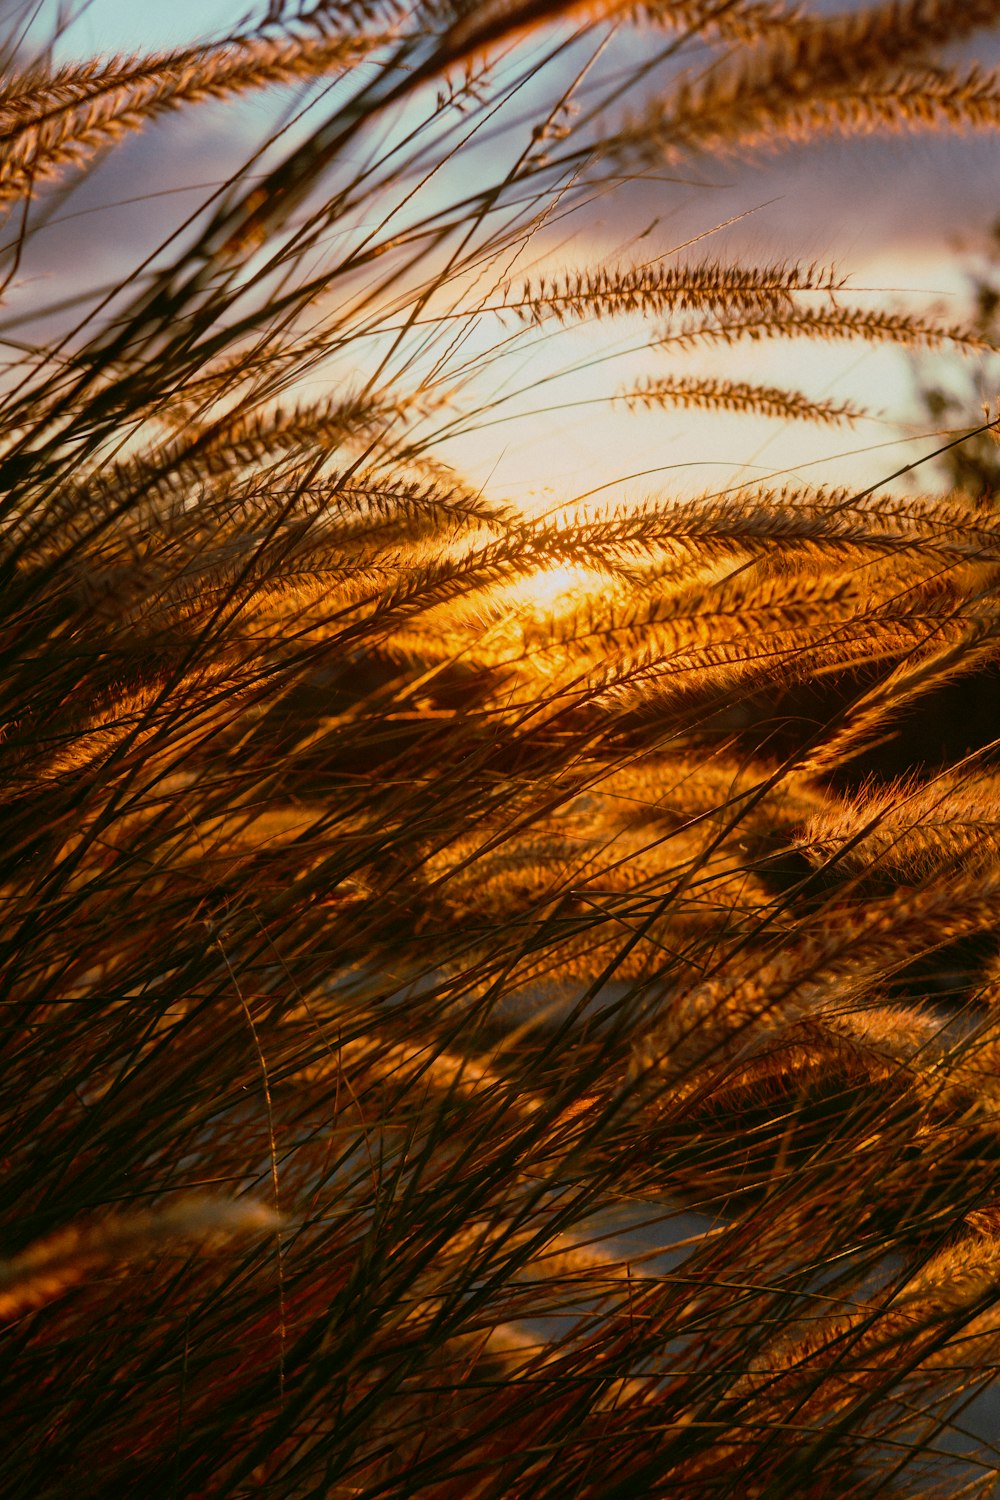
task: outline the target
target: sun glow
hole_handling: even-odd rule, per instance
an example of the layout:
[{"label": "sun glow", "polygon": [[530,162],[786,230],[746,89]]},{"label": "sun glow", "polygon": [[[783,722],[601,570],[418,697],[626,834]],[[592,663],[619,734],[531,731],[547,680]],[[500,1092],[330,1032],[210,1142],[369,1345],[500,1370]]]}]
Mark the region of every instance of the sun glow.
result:
[{"label": "sun glow", "polygon": [[565,565],[540,569],[511,586],[511,599],[518,605],[525,606],[538,615],[557,613],[595,592],[598,587],[607,588],[607,579],[592,569],[581,565]]}]

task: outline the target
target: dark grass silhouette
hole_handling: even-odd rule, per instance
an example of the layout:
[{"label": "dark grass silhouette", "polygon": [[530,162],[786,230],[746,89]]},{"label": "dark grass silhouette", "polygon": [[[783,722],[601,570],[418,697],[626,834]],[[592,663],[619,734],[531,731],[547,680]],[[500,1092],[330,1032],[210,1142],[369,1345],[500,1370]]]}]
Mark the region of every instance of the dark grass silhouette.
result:
[{"label": "dark grass silhouette", "polygon": [[[854,410],[751,381],[743,341],[801,337],[989,350],[993,331],[855,304],[829,267],[728,264],[692,249],[650,263],[519,273],[544,227],[625,174],[851,131],[995,127],[1000,82],[947,67],[941,49],[996,24],[996,5],[917,0],[827,20],[751,0],[649,5],[273,4],[256,29],[165,56],[51,66],[18,50],[0,94],[8,301],[0,533],[3,1263],[7,1436],[0,1450],[0,1492],[12,1496],[843,1496],[988,1493],[997,1454],[962,1434],[962,1408],[1000,1361],[1000,1036],[996,1024],[1000,793],[989,739],[937,760],[907,750],[908,726],[933,697],[996,667],[1000,522],[986,499],[765,487],[530,519],[469,487],[436,454],[445,437],[485,427],[509,392],[496,361],[581,318],[638,318],[652,374],[623,399],[844,423]],[[70,310],[42,345],[22,336],[37,227],[91,162],[161,112],[297,82],[300,112],[127,283]],[[644,25],[657,69],[614,73],[615,35]],[[660,1223],[656,1256],[622,1245],[624,1212]],[[724,377],[685,371],[684,349],[730,347]]]}]

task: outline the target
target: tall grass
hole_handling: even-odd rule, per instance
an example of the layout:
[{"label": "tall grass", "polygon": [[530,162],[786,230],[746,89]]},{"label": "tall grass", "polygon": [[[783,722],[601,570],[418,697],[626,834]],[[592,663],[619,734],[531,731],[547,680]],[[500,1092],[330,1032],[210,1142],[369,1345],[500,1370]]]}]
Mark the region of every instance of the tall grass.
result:
[{"label": "tall grass", "polygon": [[[701,247],[621,266],[537,263],[553,227],[625,176],[847,132],[996,127],[1000,80],[949,66],[942,48],[997,26],[995,1],[911,0],[826,19],[765,0],[668,0],[661,4],[275,4],[238,34],[165,55],[57,63],[12,33],[0,101],[6,217],[0,617],[4,1232],[0,1285],[7,1395],[0,1492],[10,1496],[847,1496],[988,1493],[998,1453],[964,1432],[964,1407],[1000,1364],[1000,1032],[997,1027],[1000,792],[991,732],[966,743],[953,706],[996,681],[1000,520],[976,498],[773,486],[528,517],[464,482],[440,456],[460,432],[491,442],[510,369],[565,323],[621,317],[650,350],[649,378],[616,393],[629,405],[690,406],[844,424],[855,408],[755,382],[741,355],[749,341],[801,338],[989,350],[990,329],[853,303],[834,269],[724,262]],[[161,113],[284,89],[269,137],[125,282],[41,304],[29,271],[44,228],[91,165]],[[729,347],[725,378],[685,370],[685,349]]]}]

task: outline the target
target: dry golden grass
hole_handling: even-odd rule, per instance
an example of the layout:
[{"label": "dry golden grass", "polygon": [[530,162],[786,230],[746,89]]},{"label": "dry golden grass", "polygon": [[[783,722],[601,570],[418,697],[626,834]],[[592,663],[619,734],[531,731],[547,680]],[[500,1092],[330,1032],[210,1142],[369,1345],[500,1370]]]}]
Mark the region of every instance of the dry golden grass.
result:
[{"label": "dry golden grass", "polygon": [[[989,1493],[998,1453],[963,1430],[963,1405],[1000,1367],[996,1298],[1000,1160],[997,770],[992,734],[955,749],[962,702],[997,689],[1000,531],[988,484],[944,496],[770,485],[529,518],[462,479],[444,461],[450,437],[489,430],[521,364],[555,331],[602,317],[640,330],[652,373],[607,398],[829,423],[855,420],[861,408],[759,383],[738,362],[753,340],[855,341],[977,355],[995,349],[995,328],[847,300],[840,271],[787,259],[761,266],[677,253],[641,263],[521,270],[553,218],[583,209],[615,174],[849,132],[996,128],[996,83],[946,66],[946,45],[998,27],[995,4],[913,0],[828,19],[765,0],[622,4],[328,2],[301,14],[280,0],[237,35],[146,58],[51,64],[12,35],[0,106],[0,193],[7,205],[0,548],[0,961],[4,1182],[0,1300],[10,1391],[1,1494],[394,1498],[853,1497]],[[21,336],[42,307],[29,271],[42,226],[97,158],[167,111],[278,88],[295,132],[269,114],[271,137],[133,277],[52,317],[39,343]],[[663,55],[649,76],[614,50],[636,25]],[[686,349],[726,352],[719,377],[684,369]]]}]

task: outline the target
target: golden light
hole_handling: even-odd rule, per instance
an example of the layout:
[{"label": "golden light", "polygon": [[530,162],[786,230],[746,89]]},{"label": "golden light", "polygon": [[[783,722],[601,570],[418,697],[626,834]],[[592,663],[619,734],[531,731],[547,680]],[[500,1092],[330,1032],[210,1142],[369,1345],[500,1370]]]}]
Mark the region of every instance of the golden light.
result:
[{"label": "golden light", "polygon": [[527,608],[539,615],[556,613],[578,601],[598,588],[607,587],[607,578],[590,568],[576,565],[563,565],[539,569],[510,587],[509,596],[514,604]]}]

